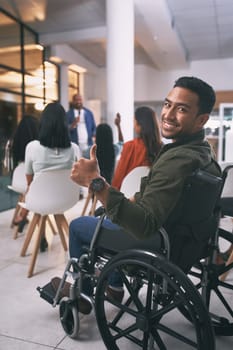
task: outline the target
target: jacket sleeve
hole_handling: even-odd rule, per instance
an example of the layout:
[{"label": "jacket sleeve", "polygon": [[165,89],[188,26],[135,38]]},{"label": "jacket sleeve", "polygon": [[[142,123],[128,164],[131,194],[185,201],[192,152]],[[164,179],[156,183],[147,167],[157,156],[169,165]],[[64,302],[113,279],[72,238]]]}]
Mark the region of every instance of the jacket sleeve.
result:
[{"label": "jacket sleeve", "polygon": [[96,125],[93,113],[91,111],[93,123],[92,124],[92,133],[94,137],[96,134]]},{"label": "jacket sleeve", "polygon": [[66,114],[68,126],[70,126],[72,123],[74,119],[74,114],[72,110],[70,109]]},{"label": "jacket sleeve", "polygon": [[193,168],[193,161],[185,154],[178,154],[176,158],[173,153],[171,156],[167,155],[161,161],[159,160],[155,163],[146,179],[146,184],[143,185],[144,189],[135,195],[135,202],[131,202],[120,192],[113,188],[110,188],[106,209],[107,214],[110,219],[130,233],[140,239],[146,238],[152,235],[163,225],[181,197],[182,191],[187,175],[191,173]]}]

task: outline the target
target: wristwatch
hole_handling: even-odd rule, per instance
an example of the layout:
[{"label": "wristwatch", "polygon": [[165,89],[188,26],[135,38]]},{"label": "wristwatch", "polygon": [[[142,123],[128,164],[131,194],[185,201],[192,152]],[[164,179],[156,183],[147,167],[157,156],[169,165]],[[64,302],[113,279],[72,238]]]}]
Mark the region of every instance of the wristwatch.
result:
[{"label": "wristwatch", "polygon": [[104,178],[99,177],[97,178],[92,179],[92,180],[89,187],[92,192],[100,192],[105,188],[106,182]]}]

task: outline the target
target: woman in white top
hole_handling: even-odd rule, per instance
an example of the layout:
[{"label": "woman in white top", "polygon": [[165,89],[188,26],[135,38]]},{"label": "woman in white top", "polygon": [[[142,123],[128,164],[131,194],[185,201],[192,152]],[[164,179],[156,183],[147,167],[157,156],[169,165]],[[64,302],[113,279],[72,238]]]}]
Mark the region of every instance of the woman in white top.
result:
[{"label": "woman in white top", "polygon": [[[66,113],[62,105],[56,102],[54,102],[46,105],[46,106],[42,113],[40,124],[38,141],[36,140],[29,142],[26,148],[25,161],[25,168],[27,183],[29,187],[35,175],[36,177],[40,172],[57,169],[71,169],[74,162],[76,162],[80,157],[80,151],[78,145],[70,141],[68,127],[66,117]],[[27,213],[26,209],[22,209],[19,216],[16,220],[25,220]]]}]

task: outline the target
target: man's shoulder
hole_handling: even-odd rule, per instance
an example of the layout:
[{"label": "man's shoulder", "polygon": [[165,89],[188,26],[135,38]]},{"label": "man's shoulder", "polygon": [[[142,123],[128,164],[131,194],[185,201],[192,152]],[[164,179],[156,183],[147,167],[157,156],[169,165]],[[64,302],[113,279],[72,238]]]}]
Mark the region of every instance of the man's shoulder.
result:
[{"label": "man's shoulder", "polygon": [[66,113],[67,116],[74,116],[74,110],[75,109],[72,108],[68,109],[68,111]]},{"label": "man's shoulder", "polygon": [[156,166],[161,165],[161,163],[164,163],[168,168],[173,167],[177,168],[185,166],[192,166],[192,164],[198,164],[202,163],[203,159],[207,159],[207,158],[211,157],[211,153],[209,149],[206,149],[201,147],[184,144],[186,145],[182,145],[175,147],[168,147],[164,146],[164,150],[162,150],[158,159],[157,158]]},{"label": "man's shoulder", "polygon": [[83,107],[83,110],[87,113],[93,115],[92,111],[89,109],[85,107]]}]

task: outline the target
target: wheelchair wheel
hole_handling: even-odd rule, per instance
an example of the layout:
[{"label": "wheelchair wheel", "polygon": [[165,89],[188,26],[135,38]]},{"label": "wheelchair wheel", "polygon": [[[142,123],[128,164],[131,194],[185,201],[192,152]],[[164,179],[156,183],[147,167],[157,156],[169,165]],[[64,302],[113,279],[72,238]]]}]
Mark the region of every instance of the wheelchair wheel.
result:
[{"label": "wheelchair wheel", "polygon": [[[196,286],[200,291],[209,311],[214,330],[216,335],[231,336],[233,335],[233,309],[232,305],[233,277],[232,271],[229,271],[233,268],[232,264],[226,267],[224,264],[208,263],[206,264],[198,265],[195,272],[192,268],[191,275],[197,277],[197,282]],[[233,244],[233,234],[220,228],[219,231],[219,255],[222,256],[227,249]],[[225,272],[229,272],[225,280],[222,280],[222,277]]]},{"label": "wheelchair wheel", "polygon": [[78,336],[80,325],[79,320],[79,316],[77,307],[76,302],[72,300],[67,297],[63,297],[60,302],[59,304],[59,308],[60,320],[63,328],[66,334],[71,338],[76,339]]},{"label": "wheelchair wheel", "polygon": [[[105,265],[98,280],[95,298],[96,316],[98,327],[106,347],[110,350],[126,349],[163,349],[180,349],[181,343],[185,343],[186,350],[195,348],[200,350],[215,349],[215,340],[210,318],[200,295],[192,283],[182,271],[162,257],[157,256],[153,253],[137,250],[128,250],[118,254]],[[105,292],[109,277],[113,273],[117,272],[121,275],[125,292],[124,302],[120,303],[108,297]],[[193,323],[188,322],[179,310],[181,304],[185,309]],[[183,331],[186,325],[187,330]]]}]

